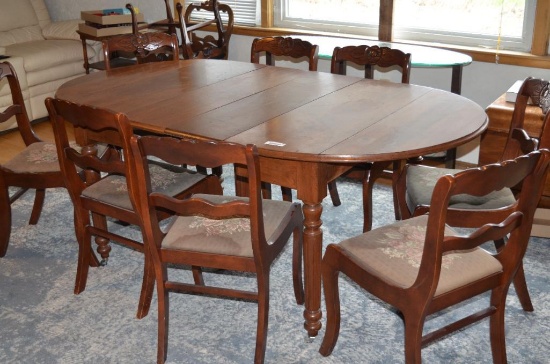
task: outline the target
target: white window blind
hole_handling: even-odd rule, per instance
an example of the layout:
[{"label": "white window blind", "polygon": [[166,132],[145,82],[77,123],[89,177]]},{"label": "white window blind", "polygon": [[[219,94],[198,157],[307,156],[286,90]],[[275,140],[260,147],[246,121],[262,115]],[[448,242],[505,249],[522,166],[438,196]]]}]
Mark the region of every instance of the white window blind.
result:
[{"label": "white window blind", "polygon": [[[223,3],[229,5],[233,11],[234,15],[234,23],[239,25],[256,26],[259,22],[259,8],[258,0],[224,0],[218,2]],[[189,0],[185,0],[185,7],[192,3],[196,4],[201,2]],[[198,19],[200,15],[200,12],[195,12],[196,16],[193,17]],[[223,19],[225,16],[223,11],[221,14]]]}]

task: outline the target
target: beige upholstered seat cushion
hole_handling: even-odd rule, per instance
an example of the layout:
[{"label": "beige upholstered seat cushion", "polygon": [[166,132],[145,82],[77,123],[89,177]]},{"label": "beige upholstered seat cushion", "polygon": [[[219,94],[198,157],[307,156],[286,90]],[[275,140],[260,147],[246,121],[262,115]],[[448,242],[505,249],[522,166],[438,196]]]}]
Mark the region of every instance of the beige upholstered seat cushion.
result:
[{"label": "beige upholstered seat cushion", "polygon": [[[192,186],[206,177],[204,175],[192,172],[184,169],[169,165],[165,165],[157,163],[151,163],[149,167],[150,168],[152,188],[154,192],[160,192],[172,196],[176,195]],[[85,189],[81,195],[126,209],[133,210],[128,191],[127,182],[125,176],[115,175],[111,175]]]},{"label": "beige upholstered seat cushion", "polygon": [[[184,250],[247,257],[253,256],[249,218],[236,217],[229,219],[217,220],[196,216],[180,216],[172,222],[162,244],[162,249]],[[263,213],[265,233],[269,244],[269,238],[275,231],[292,206],[291,202],[272,200],[263,200]],[[220,203],[247,198],[198,194],[193,197],[199,197],[216,203]]]},{"label": "beige upholstered seat cushion", "polygon": [[[430,205],[431,197],[436,183],[439,178],[447,174],[455,174],[461,171],[457,169],[435,168],[418,165],[409,165],[407,172],[407,204],[412,212],[416,206],[423,205]],[[474,209],[490,209],[508,206],[515,202],[514,195],[510,189],[501,189],[503,190],[493,192],[485,196],[479,197],[464,195],[457,195],[452,197],[449,205],[455,208]]]},{"label": "beige upholstered seat cushion", "polygon": [[9,161],[4,164],[3,167],[15,173],[36,173],[59,172],[60,168],[57,156],[56,147],[54,143],[41,142],[30,144],[26,149],[25,149]]},{"label": "beige upholstered seat cushion", "polygon": [[[417,277],[423,251],[428,215],[423,215],[379,228],[342,242],[339,245],[352,255],[358,264],[364,269],[393,285],[404,288],[410,287]],[[503,270],[500,262],[483,249],[477,248],[469,251],[448,253],[443,256],[441,274],[435,297],[481,278]],[[453,229],[447,227],[445,235],[456,235]]]}]

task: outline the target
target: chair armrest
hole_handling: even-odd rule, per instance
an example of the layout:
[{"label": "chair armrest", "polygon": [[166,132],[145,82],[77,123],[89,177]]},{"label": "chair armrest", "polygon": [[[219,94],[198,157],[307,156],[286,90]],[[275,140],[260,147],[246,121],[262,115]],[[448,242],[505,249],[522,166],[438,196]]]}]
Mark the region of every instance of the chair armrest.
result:
[{"label": "chair armrest", "polygon": [[83,22],[81,20],[75,19],[71,20],[52,22],[46,25],[42,30],[43,35],[45,39],[59,39],[76,40],[80,40],[79,36],[76,32],[78,29],[78,24]]}]

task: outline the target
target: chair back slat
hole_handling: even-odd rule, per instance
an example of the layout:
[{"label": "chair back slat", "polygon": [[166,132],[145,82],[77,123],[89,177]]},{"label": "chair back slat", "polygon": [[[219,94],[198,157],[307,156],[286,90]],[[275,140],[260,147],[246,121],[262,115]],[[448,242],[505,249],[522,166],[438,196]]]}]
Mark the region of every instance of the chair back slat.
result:
[{"label": "chair back slat", "polygon": [[305,58],[308,62],[310,71],[316,71],[318,66],[318,58],[319,46],[297,38],[287,37],[266,37],[264,38],[255,38],[251,47],[251,62],[258,64],[260,61],[260,55],[265,52],[266,56],[266,63],[269,65],[275,65],[275,60],[273,56],[288,57],[296,59]]},{"label": "chair back slat", "polygon": [[12,65],[8,62],[0,62],[0,82],[5,79],[8,83],[10,90],[13,104],[8,106],[4,111],[0,112],[0,124],[6,122],[15,116],[18,128],[25,145],[29,145],[36,142],[40,142],[41,140],[35,133],[31,125],[25,105],[21,89],[16,72]]},{"label": "chair back slat", "polygon": [[[217,142],[187,139],[178,139],[169,137],[147,136],[138,137],[134,136],[131,141],[136,165],[136,180],[145,181],[145,190],[141,193],[146,193],[148,201],[152,208],[168,209],[181,215],[201,215],[213,218],[228,218],[238,216],[249,216],[258,223],[263,224],[263,216],[257,214],[262,205],[260,194],[259,163],[256,147],[251,145],[247,146],[224,142]],[[248,176],[249,198],[237,201],[232,200],[229,204],[227,199],[216,200],[207,199],[203,197],[194,197],[184,200],[178,200],[166,195],[153,192],[150,185],[151,175],[147,163],[147,159],[152,157],[159,158],[166,162],[174,164],[195,164],[210,168],[216,166],[228,164],[238,164],[247,166]]]},{"label": "chair back slat", "polygon": [[[453,175],[447,175],[439,179],[434,189],[431,202],[428,226],[435,220],[439,219],[437,232],[435,228],[427,233],[425,251],[434,247],[434,242],[441,238],[444,224],[459,228],[477,226],[473,231],[459,239],[452,237],[443,243],[440,249],[441,254],[448,251],[469,250],[486,242],[498,240],[504,238],[519,226],[526,227],[516,239],[522,250],[526,248],[538,199],[542,193],[542,185],[547,173],[550,160],[550,152],[545,149],[539,151],[535,151],[512,160],[473,169],[469,169]],[[471,209],[463,210],[448,206],[452,196],[467,194],[473,196],[484,196],[492,192],[512,187],[522,182],[522,189],[517,197],[517,201],[511,206],[488,209]],[[470,222],[477,221],[477,225]]]},{"label": "chair back slat", "polygon": [[373,66],[378,66],[384,68],[396,66],[400,67],[402,76],[401,83],[409,83],[411,63],[411,55],[400,50],[387,47],[361,45],[357,46],[335,47],[331,61],[331,73],[340,74],[345,75],[347,62],[351,62],[357,65],[365,67],[365,78],[373,79]]},{"label": "chair back slat", "polygon": [[179,59],[179,48],[176,34],[169,34],[162,32],[149,32],[139,33],[133,34],[126,34],[110,38],[103,41],[103,51],[106,71],[112,69],[111,62],[112,54],[116,51],[118,56],[129,55],[134,58],[138,64],[163,61],[173,61],[177,62]]}]

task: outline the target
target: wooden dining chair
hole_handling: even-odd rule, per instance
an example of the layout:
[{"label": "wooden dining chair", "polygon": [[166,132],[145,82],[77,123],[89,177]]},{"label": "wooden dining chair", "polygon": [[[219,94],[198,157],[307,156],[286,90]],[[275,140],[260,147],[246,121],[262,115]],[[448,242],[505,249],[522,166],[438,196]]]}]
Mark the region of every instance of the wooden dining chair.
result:
[{"label": "wooden dining chair", "polygon": [[165,5],[166,13],[166,19],[164,19],[148,24],[148,28],[163,31],[169,34],[176,34],[177,24],[174,20],[172,11],[169,0],[163,0]]},{"label": "wooden dining chair", "polygon": [[[209,0],[199,3],[192,3],[188,5],[184,12],[181,3],[176,4],[176,9],[178,13],[179,25],[180,33],[182,41],[181,50],[184,59],[201,58],[228,59],[229,43],[233,31],[234,23],[234,16],[233,11],[229,5],[220,3],[216,0]],[[215,28],[216,36],[209,34],[203,36],[196,32],[197,30],[210,31],[213,26]]]},{"label": "wooden dining chair", "polygon": [[106,70],[111,70],[112,68],[130,65],[137,63],[139,64],[152,62],[165,61],[169,61],[179,62],[179,50],[177,34],[169,34],[162,32],[139,32],[136,34],[125,34],[107,39],[102,42]]},{"label": "wooden dining chair", "polygon": [[259,64],[261,55],[265,53],[266,64],[274,66],[275,64],[275,57],[288,57],[294,60],[303,60],[308,63],[310,71],[317,71],[319,46],[298,38],[286,37],[280,37],[271,37],[255,38],[252,43],[251,50],[251,63]]},{"label": "wooden dining chair", "polygon": [[[511,159],[539,148],[550,148],[550,101],[549,82],[541,79],[527,78],[519,90],[513,113],[507,140],[499,161]],[[407,219],[427,213],[431,208],[431,195],[437,180],[444,175],[457,173],[461,171],[457,169],[438,168],[420,165],[407,165],[397,179],[397,199],[401,219]],[[482,209],[486,207],[492,208],[500,206],[507,206],[515,200],[514,196],[517,192],[517,188],[502,190],[481,198],[472,199],[464,196],[455,196],[452,201],[452,206],[457,206],[461,208]],[[526,108],[531,104],[540,107],[544,115],[539,135],[529,136],[525,130],[524,120]],[[523,267],[521,264],[513,282],[524,311],[533,311],[533,306],[527,288]],[[495,241],[497,248],[501,248],[505,240]],[[474,222],[474,226],[485,223],[481,221]]]},{"label": "wooden dining chair", "polygon": [[[261,55],[265,54],[266,64],[275,66],[275,57],[285,57],[290,58],[295,61],[307,61],[310,71],[317,71],[319,46],[298,38],[286,37],[265,37],[263,38],[255,38],[252,43],[251,48],[251,63],[260,64]],[[338,206],[341,204],[337,189],[333,188],[334,184],[329,184],[329,192],[334,206]],[[282,196],[285,201],[292,201],[292,193],[290,188],[281,186],[282,192]],[[264,187],[269,197],[271,194],[271,189],[270,184],[264,183]]]},{"label": "wooden dining chair", "polygon": [[[352,63],[358,66],[364,67],[365,78],[373,79],[375,68],[391,68],[396,67],[401,70],[401,83],[409,83],[411,63],[411,54],[387,47],[371,46],[361,45],[357,46],[335,47],[331,61],[331,73],[345,75],[347,63]],[[391,173],[395,212],[398,209],[395,184],[397,176],[397,172],[401,169],[402,161],[384,162],[364,163],[356,166],[345,175],[350,178],[361,179],[363,186],[363,217],[364,221],[363,228],[364,233],[372,228],[372,194],[375,181],[387,173]],[[329,189],[337,190],[336,181],[332,181]],[[391,166],[391,170],[387,170]]]},{"label": "wooden dining chair", "polygon": [[[395,308],[404,321],[405,363],[421,363],[421,347],[490,316],[490,341],[494,363],[506,363],[505,326],[504,322],[507,292],[526,250],[537,202],[541,195],[550,160],[550,151],[543,149],[508,161],[441,177],[433,190],[430,213],[385,226],[327,247],[322,263],[322,273],[327,311],[327,326],[320,353],[325,356],[331,355],[338,339],[341,318],[338,285],[338,276],[340,271],[375,297]],[[491,295],[487,307],[436,330],[423,335],[424,324],[428,316],[478,296],[489,291]],[[466,194],[477,198],[505,188],[511,188],[521,182],[523,187],[516,202],[506,208],[458,209],[449,207],[453,198]],[[509,236],[507,244],[493,255],[479,245]],[[469,227],[471,221],[492,221],[469,231],[458,232],[457,228]]]},{"label": "wooden dining chair", "polygon": [[[258,319],[254,363],[264,363],[267,336],[270,286],[270,267],[285,246],[292,234],[293,238],[292,273],[295,297],[298,304],[303,304],[304,300],[302,277],[302,239],[303,217],[300,204],[274,200],[263,200],[261,196],[259,155],[254,145],[245,146],[224,142],[213,142],[150,136],[135,136],[131,139],[134,165],[130,178],[130,182],[139,186],[138,210],[145,227],[145,243],[148,247],[157,281],[158,303],[158,363],[164,363],[167,355],[169,316],[169,292],[203,294],[256,301],[258,305]],[[203,194],[195,194],[187,200],[176,200],[164,194],[153,192],[151,179],[155,175],[146,162],[152,156],[173,164],[197,164],[210,168],[214,166],[236,163],[247,167],[248,175],[249,198]],[[205,283],[202,276],[193,284],[176,281],[168,278],[168,268],[181,264],[196,267],[204,267],[222,270],[256,273],[257,291],[250,291],[210,286]],[[160,210],[167,210],[179,215],[166,230],[162,230],[155,213]]]},{"label": "wooden dining chair", "polygon": [[[35,189],[35,199],[29,222],[32,225],[37,225],[45,199],[45,190],[48,188],[65,187],[56,153],[55,144],[42,141],[35,133],[29,120],[17,75],[11,64],[3,61],[0,65],[0,86],[7,84],[11,92],[12,104],[0,113],[0,124],[12,121],[15,116],[18,130],[25,145],[24,149],[5,163],[0,164],[0,257],[4,257],[8,248],[11,232],[11,204],[30,189]],[[17,191],[9,196],[9,187],[18,187]]]},{"label": "wooden dining chair", "polygon": [[[108,227],[106,217],[128,224],[139,226],[143,230],[141,220],[135,209],[134,187],[126,181],[131,165],[125,162],[129,160],[129,141],[133,131],[125,114],[115,113],[107,110],[75,104],[55,99],[47,98],[46,104],[54,130],[58,156],[66,185],[74,207],[74,225],[79,248],[77,272],[74,293],[78,294],[85,290],[89,265],[97,266],[99,262],[92,250],[91,241],[93,235],[98,246],[97,250],[102,259],[101,265],[106,265],[111,248],[108,241],[112,240],[143,253],[144,249],[143,243],[129,238]],[[207,176],[168,164],[151,161],[150,167],[154,174],[153,189],[157,192],[163,192],[177,199],[186,198],[195,192],[214,193],[222,194],[220,179],[215,176]],[[145,254],[144,265],[144,276],[137,314],[138,319],[147,316],[154,287],[152,268],[147,254]],[[81,152],[68,143],[66,127],[70,125],[79,129],[85,136]],[[99,154],[98,143],[108,144],[109,148]],[[167,218],[169,214],[162,214],[159,219]]]}]

